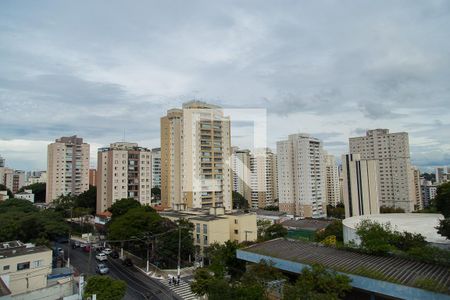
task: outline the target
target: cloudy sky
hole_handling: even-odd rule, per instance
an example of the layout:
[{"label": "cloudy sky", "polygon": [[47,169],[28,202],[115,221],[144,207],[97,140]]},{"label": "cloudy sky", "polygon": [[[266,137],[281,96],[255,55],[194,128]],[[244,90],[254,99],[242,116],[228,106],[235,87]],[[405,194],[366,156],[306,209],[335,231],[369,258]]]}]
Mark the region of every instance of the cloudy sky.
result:
[{"label": "cloudy sky", "polygon": [[[0,1],[0,155],[6,158],[8,166],[28,170],[46,168],[46,145],[57,137],[77,134],[91,144],[91,151],[94,155],[97,148],[125,138],[147,147],[159,147],[159,119],[167,110],[191,99],[198,99],[231,108],[258,108],[267,110],[267,140],[270,147],[291,133],[305,132],[321,138],[329,152],[339,156],[348,150],[348,137],[360,135],[370,128],[388,128],[392,131],[406,131],[410,133],[412,162],[424,170],[437,165],[450,165],[450,1],[413,0],[397,1],[316,1],[184,1],[4,1]],[[252,128],[243,121],[233,126],[233,144],[250,148]]]}]

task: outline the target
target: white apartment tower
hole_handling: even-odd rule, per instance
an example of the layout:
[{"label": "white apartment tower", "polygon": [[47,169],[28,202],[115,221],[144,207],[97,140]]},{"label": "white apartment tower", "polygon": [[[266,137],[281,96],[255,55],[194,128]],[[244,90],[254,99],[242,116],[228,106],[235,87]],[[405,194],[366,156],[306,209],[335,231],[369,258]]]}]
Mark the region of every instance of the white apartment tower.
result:
[{"label": "white apartment tower", "polygon": [[135,143],[118,142],[112,144],[108,147],[98,149],[97,170],[97,213],[104,212],[113,204],[117,201],[124,198],[133,198],[138,201],[143,205],[151,205],[152,169],[152,161],[151,150],[139,146]]},{"label": "white apartment tower", "polygon": [[325,166],[321,141],[306,134],[294,134],[289,136],[287,140],[277,142],[278,183],[279,205],[281,211],[303,217],[309,217],[318,218],[326,216],[325,173]]},{"label": "white apartment tower", "polygon": [[345,214],[346,218],[354,216],[373,214],[379,214],[379,198],[377,178],[377,160],[362,160],[359,154],[348,154],[342,156],[343,197],[345,209]]},{"label": "white apartment tower", "polygon": [[339,175],[338,167],[335,156],[326,154],[324,156],[325,161],[326,179],[326,199],[327,205],[331,205],[335,207],[335,206],[341,202],[340,192],[340,188]]},{"label": "white apartment tower", "polygon": [[162,205],[178,210],[194,208],[223,207],[229,211],[232,207],[232,177],[230,164],[231,154],[230,120],[223,115],[223,110],[217,106],[198,101],[192,101],[182,105],[182,109],[172,109],[168,111],[167,116],[161,118],[161,197]]},{"label": "white apartment tower", "polygon": [[89,170],[90,148],[89,144],[83,142],[83,139],[76,136],[68,137],[61,137],[54,142],[48,145],[47,174],[46,201],[48,204],[60,196],[69,194],[78,195],[89,189]]},{"label": "white apartment tower", "polygon": [[450,167],[436,167],[435,170],[435,184],[438,185],[439,185],[448,181],[450,181]]},{"label": "white apartment tower", "polygon": [[236,147],[232,147],[232,152],[231,163],[233,179],[232,180],[233,188],[232,186],[234,192],[237,192],[243,196],[248,202],[251,208],[251,199],[252,195],[251,188],[251,179],[250,150],[245,149],[241,150]]},{"label": "white apartment tower", "polygon": [[409,140],[407,132],[389,133],[389,129],[376,129],[367,131],[366,136],[350,138],[349,141],[351,154],[360,154],[362,160],[377,160],[377,179],[379,187],[378,192],[381,206],[401,208],[407,212],[412,212],[414,209],[414,200],[413,190],[410,186],[412,181],[412,177],[409,148]]},{"label": "white apartment tower", "polygon": [[152,151],[152,188],[155,187],[161,188],[161,148],[153,148]]},{"label": "white apartment tower", "polygon": [[250,162],[251,170],[251,203],[250,207],[255,208],[265,208],[263,207],[274,205],[275,201],[278,197],[277,195],[276,178],[277,174],[276,157],[274,153],[268,148],[256,149],[252,153]]}]

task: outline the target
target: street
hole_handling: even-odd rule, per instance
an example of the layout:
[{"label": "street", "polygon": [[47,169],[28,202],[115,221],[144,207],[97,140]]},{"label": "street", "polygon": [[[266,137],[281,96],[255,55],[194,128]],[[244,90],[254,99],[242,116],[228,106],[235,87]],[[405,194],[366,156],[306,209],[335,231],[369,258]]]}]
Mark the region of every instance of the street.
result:
[{"label": "street", "polygon": [[[145,275],[135,268],[123,266],[121,260],[108,257],[107,265],[110,271],[107,276],[125,281],[127,285],[126,293],[124,298],[125,300],[144,299],[159,299],[163,300],[178,299],[170,290],[156,280],[152,279]],[[95,257],[96,253],[93,251],[91,254],[91,262],[89,268],[89,253],[85,252],[80,248],[72,249],[68,249],[68,245],[64,245],[65,257],[70,252],[70,262],[80,274],[95,274],[95,270],[97,263]]]}]

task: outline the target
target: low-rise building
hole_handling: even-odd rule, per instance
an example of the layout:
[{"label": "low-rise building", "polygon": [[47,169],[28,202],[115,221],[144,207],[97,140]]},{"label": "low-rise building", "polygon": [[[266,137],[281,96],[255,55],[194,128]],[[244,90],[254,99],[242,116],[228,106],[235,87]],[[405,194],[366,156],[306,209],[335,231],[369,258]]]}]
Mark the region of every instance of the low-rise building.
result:
[{"label": "low-rise building", "polygon": [[22,192],[18,193],[14,195],[14,198],[19,199],[27,200],[31,202],[32,203],[34,203],[34,198],[35,196],[31,189],[27,189]]},{"label": "low-rise building", "polygon": [[274,211],[259,209],[255,209],[257,210],[251,210],[256,213],[258,222],[260,220],[270,221],[273,224],[277,224],[290,219],[287,215],[287,213],[285,212],[278,211]]},{"label": "low-rise building", "polygon": [[35,246],[23,243],[19,241],[12,241],[0,243],[0,276],[10,291],[12,296],[28,292],[47,287],[47,277],[52,273],[52,250],[44,246]]},{"label": "low-rise building", "polygon": [[9,199],[9,197],[6,190],[4,191],[0,191],[0,201],[5,201],[5,200]]},{"label": "low-rise building", "polygon": [[182,219],[189,220],[194,226],[194,230],[193,234],[194,240],[194,245],[198,247],[199,254],[203,253],[204,249],[213,243],[223,243],[229,240],[238,242],[255,241],[257,237],[256,214],[239,211],[226,212],[221,208],[210,208],[209,210],[199,209],[194,209],[186,211],[165,210],[159,212],[160,215],[174,221]]}]

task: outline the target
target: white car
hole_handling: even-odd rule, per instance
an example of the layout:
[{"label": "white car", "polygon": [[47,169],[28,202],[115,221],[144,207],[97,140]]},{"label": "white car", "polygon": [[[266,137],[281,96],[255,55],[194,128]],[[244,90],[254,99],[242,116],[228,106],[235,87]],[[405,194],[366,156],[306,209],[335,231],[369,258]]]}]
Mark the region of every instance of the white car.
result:
[{"label": "white car", "polygon": [[100,253],[95,256],[98,261],[103,261],[107,260],[107,255],[103,253]]},{"label": "white car", "polygon": [[102,252],[107,255],[108,255],[112,253],[112,249],[109,248],[105,248]]}]

